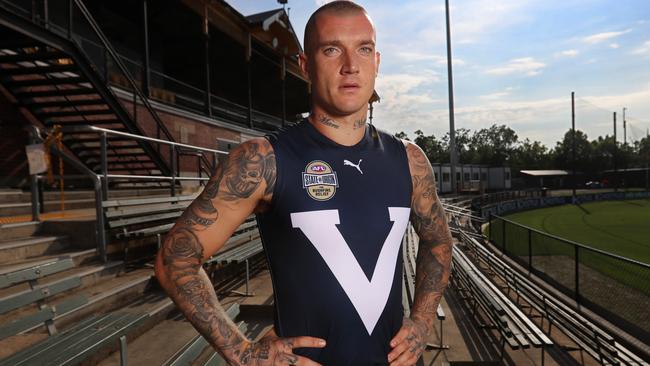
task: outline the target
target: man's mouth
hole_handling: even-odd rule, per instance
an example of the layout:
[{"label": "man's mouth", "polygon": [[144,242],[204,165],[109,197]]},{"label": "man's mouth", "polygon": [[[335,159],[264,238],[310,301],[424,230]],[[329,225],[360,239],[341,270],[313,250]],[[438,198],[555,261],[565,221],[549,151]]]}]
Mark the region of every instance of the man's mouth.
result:
[{"label": "man's mouth", "polygon": [[345,83],[340,86],[341,89],[348,91],[356,90],[360,88],[359,84],[355,83]]}]

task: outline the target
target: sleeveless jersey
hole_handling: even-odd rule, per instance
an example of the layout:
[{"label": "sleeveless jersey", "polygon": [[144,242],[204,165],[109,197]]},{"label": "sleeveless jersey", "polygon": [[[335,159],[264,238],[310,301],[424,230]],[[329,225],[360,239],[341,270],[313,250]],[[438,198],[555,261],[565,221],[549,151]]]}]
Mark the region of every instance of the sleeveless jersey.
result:
[{"label": "sleeveless jersey", "polygon": [[305,119],[299,124],[268,136],[276,157],[277,177],[271,205],[268,212],[256,216],[269,266],[274,290],[275,311],[274,324],[279,337],[310,336],[326,339],[326,348],[297,348],[293,352],[325,365],[388,365],[387,356],[391,349],[389,343],[399,330],[403,320],[401,242],[409,217],[412,186],[405,147],[401,140],[368,124],[362,141],[353,146],[340,145],[324,136]]}]

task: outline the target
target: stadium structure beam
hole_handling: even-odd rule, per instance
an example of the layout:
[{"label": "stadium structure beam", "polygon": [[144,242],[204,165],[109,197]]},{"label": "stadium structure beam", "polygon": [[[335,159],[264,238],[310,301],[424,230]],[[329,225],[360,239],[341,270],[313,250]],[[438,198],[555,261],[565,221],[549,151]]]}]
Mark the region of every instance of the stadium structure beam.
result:
[{"label": "stadium structure beam", "polygon": [[202,31],[204,40],[204,44],[205,80],[205,96],[204,94],[205,102],[205,112],[207,116],[212,116],[211,100],[210,63],[210,37],[209,26],[208,7],[207,2],[204,7],[204,12],[201,20],[202,22]]},{"label": "stadium structure beam", "polygon": [[[143,45],[142,43],[143,51],[143,57],[142,80],[143,80],[142,89],[143,94],[148,98],[150,97],[150,60],[148,18],[148,11],[147,0],[142,0],[142,27]],[[109,71],[106,71],[107,76]]]}]

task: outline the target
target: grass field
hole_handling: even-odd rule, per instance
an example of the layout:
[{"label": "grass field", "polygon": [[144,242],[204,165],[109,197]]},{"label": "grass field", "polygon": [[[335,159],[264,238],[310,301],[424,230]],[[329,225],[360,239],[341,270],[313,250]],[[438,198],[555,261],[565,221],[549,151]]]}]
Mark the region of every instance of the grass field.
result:
[{"label": "grass field", "polygon": [[585,203],[579,206],[575,205],[567,205],[526,211],[506,216],[506,218],[521,224],[527,226],[592,247],[633,259],[646,263],[650,263],[650,200],[631,200],[627,201],[612,201]]}]

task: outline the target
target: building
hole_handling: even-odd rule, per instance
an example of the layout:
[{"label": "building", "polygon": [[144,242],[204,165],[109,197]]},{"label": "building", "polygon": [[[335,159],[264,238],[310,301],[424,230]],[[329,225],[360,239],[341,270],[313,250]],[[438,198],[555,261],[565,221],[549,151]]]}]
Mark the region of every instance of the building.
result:
[{"label": "building", "polygon": [[[108,2],[72,2],[72,12],[68,8],[68,2],[4,1],[0,7],[0,126],[2,135],[14,137],[2,145],[3,159],[0,163],[1,186],[25,187],[28,180],[25,145],[29,143],[26,126],[35,126],[43,130],[59,124],[64,128],[64,144],[68,151],[95,172],[99,172],[97,156],[99,137],[65,131],[74,126],[89,125],[199,146],[226,150],[246,140],[295,122],[309,111],[309,83],[301,74],[297,61],[301,47],[287,14],[282,8],[245,17],[223,0],[141,1],[116,0]],[[173,164],[168,153],[161,153],[142,143],[127,150],[127,145],[112,141],[108,167],[109,171],[143,175],[170,172]],[[180,156],[177,169],[185,175],[197,174],[195,158]]]}]

